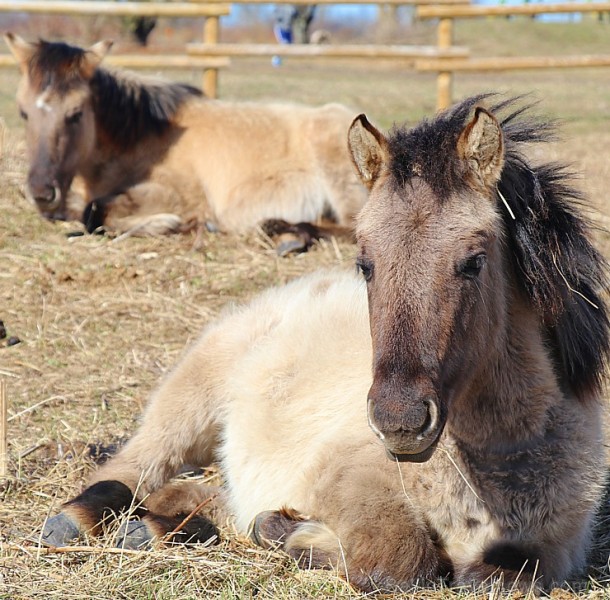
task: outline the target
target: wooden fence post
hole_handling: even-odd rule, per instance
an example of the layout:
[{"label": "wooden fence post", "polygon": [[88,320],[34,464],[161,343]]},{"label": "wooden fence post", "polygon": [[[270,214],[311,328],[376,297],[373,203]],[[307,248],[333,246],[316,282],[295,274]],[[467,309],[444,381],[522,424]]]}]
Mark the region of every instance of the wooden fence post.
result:
[{"label": "wooden fence post", "polygon": [[[453,76],[451,71],[440,71],[437,76],[437,109],[444,109],[450,106],[452,102],[452,94]],[[451,47],[453,42],[453,20],[450,18],[443,18],[439,20],[438,28],[437,45],[440,50],[445,50]]]},{"label": "wooden fence post", "polygon": [[0,379],[0,479],[8,477],[8,463],[7,440],[7,415],[8,411],[7,406],[7,401],[6,384],[4,379]]},{"label": "wooden fence post", "polygon": [[[202,88],[207,97],[216,99],[218,91],[218,68],[206,68],[203,72]],[[205,18],[203,30],[203,42],[207,44],[217,44],[219,40],[219,18],[214,16]]]}]

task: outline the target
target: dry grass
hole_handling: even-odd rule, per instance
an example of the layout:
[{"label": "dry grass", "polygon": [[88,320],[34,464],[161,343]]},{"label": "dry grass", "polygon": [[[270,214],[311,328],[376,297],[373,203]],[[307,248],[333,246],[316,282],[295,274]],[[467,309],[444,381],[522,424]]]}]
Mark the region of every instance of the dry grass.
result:
[{"label": "dry grass", "polygon": [[[0,375],[8,384],[10,478],[2,486],[0,506],[0,599],[217,598],[362,598],[345,583],[326,572],[301,572],[283,555],[261,551],[225,526],[221,546],[186,550],[177,548],[118,554],[94,539],[84,548],[60,554],[42,552],[28,538],[37,533],[45,517],[79,489],[93,464],[87,445],[117,443],[132,433],[150,390],[202,328],[226,303],[247,299],[260,290],[325,265],[351,264],[356,250],[349,244],[324,244],[306,255],[279,260],[263,235],[255,232],[248,236],[209,236],[202,251],[193,250],[192,236],[157,239],[126,239],[118,244],[108,237],[66,237],[76,226],[43,222],[21,194],[25,170],[23,143],[12,96],[16,79],[11,72],[0,76],[0,113],[3,119],[0,153],[0,313],[10,336],[17,336],[22,343],[8,347],[0,340]],[[385,128],[396,120],[415,120],[434,109],[433,78],[418,78],[383,64],[373,71],[362,65],[291,65],[274,70],[264,61],[242,62],[220,77],[224,97],[265,99],[282,98],[318,102],[338,100],[364,110]],[[593,213],[601,223],[607,223],[606,187],[610,172],[606,156],[610,138],[607,126],[601,127],[610,96],[607,71],[573,75],[572,86],[565,87],[565,74],[549,73],[494,77],[469,76],[459,79],[458,95],[496,86],[511,93],[535,90],[544,101],[541,110],[569,117],[568,137],[539,158],[566,158],[585,174],[581,183],[592,199]],[[582,597],[590,600],[609,597],[607,521],[602,520],[600,542],[591,579],[577,581],[550,594],[557,599]],[[416,591],[403,597],[431,598],[518,597],[495,588],[479,593],[441,589]],[[600,245],[610,257],[610,237],[599,231]]]},{"label": "dry grass", "polygon": [[87,552],[56,556],[40,554],[25,541],[65,499],[77,492],[92,464],[87,445],[116,442],[132,433],[149,391],[204,325],[228,302],[245,298],[268,285],[281,283],[322,264],[352,262],[352,246],[326,244],[311,254],[280,261],[262,235],[255,233],[247,237],[210,236],[203,252],[192,250],[193,238],[187,236],[162,239],[129,239],[117,244],[107,237],[65,237],[74,225],[54,225],[41,220],[19,193],[25,164],[20,156],[6,156],[2,167],[6,176],[0,203],[2,215],[1,231],[0,314],[10,336],[20,337],[21,344],[0,347],[0,376],[7,381],[9,401],[10,480],[4,485],[0,505],[0,598],[128,598],[248,597],[253,589],[266,590],[262,597],[303,597],[291,591],[299,580],[311,590],[339,591],[339,597],[351,596],[347,585],[318,574],[300,574],[285,557],[268,554],[224,531],[228,539],[220,549],[188,551],[175,550],[123,556]]}]

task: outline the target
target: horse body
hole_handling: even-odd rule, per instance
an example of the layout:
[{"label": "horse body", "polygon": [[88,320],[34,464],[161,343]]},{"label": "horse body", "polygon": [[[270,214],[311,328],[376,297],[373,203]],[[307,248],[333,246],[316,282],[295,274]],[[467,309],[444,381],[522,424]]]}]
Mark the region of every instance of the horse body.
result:
[{"label": "horse body", "polygon": [[[343,137],[353,117],[351,110],[336,104],[316,108],[292,105],[218,102],[203,99],[198,89],[102,68],[100,64],[111,44],[99,43],[86,50],[58,43],[40,42],[32,45],[9,33],[5,38],[23,71],[17,97],[25,121],[30,165],[28,192],[42,213],[52,219],[83,219],[89,231],[101,226],[122,231],[130,229],[144,233],[161,233],[186,227],[191,222],[212,221],[216,227],[230,231],[243,231],[269,219],[316,222],[326,218],[347,229],[367,196],[353,171]],[[70,194],[70,185],[76,176],[80,181]]]},{"label": "horse body", "polygon": [[[193,157],[193,172],[197,174],[215,220],[222,229],[240,231],[254,226],[266,219],[281,218],[291,222],[307,221],[316,222],[325,214],[342,224],[349,224],[364,202],[364,190],[356,179],[348,162],[344,137],[353,117],[352,112],[337,103],[315,108],[286,104],[231,103],[216,101],[207,101],[188,108],[181,122],[185,128],[184,145],[189,147],[187,154]],[[184,159],[185,150],[174,147],[170,152],[169,160],[175,161],[177,169]]]},{"label": "horse body", "polygon": [[[123,450],[91,477],[90,486],[44,526],[43,540],[58,544],[79,529],[94,529],[110,508],[119,511],[136,493],[152,512],[142,517],[150,536],[164,533],[155,516],[190,512],[206,493],[200,486],[177,489],[167,483],[183,464],[207,465],[217,458],[225,475],[227,503],[241,532],[252,526],[254,540],[264,545],[278,544],[303,565],[334,566],[361,590],[396,590],[446,575],[456,584],[484,583],[494,575],[528,590],[538,578],[545,585],[562,580],[584,567],[593,516],[602,493],[604,456],[599,403],[600,377],[608,350],[608,321],[600,294],[606,265],[590,244],[573,202],[576,196],[559,167],[532,167],[518,151],[522,141],[545,141],[544,129],[519,120],[520,108],[499,121],[473,97],[432,121],[385,137],[360,116],[349,130],[350,149],[362,181],[370,188],[369,200],[358,217],[359,268],[364,276],[323,271],[266,293],[245,307],[234,309],[210,326],[152,397],[139,430]],[[512,104],[509,100],[493,110],[500,113]]]}]

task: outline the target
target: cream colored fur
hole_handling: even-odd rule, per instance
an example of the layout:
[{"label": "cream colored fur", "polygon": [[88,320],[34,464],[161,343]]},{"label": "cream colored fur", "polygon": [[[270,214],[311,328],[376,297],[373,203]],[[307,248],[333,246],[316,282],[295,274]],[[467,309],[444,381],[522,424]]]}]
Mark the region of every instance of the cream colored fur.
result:
[{"label": "cream colored fur", "polygon": [[[254,227],[266,219],[283,219],[290,222],[317,222],[327,212],[335,216],[339,224],[351,228],[355,215],[366,199],[365,190],[357,180],[350,162],[345,141],[347,130],[355,114],[338,104],[315,107],[281,104],[235,103],[208,100],[190,101],[178,115],[175,126],[184,130],[175,141],[164,138],[139,147],[128,160],[123,155],[114,160],[103,147],[96,150],[84,172],[88,183],[84,201],[114,193],[114,181],[124,178],[127,166],[136,173],[151,169],[146,184],[134,185],[109,213],[108,226],[122,232],[147,221],[155,213],[175,214],[183,224],[194,219],[200,222],[211,221],[222,230],[239,232]],[[168,148],[167,154],[155,160],[155,145],[161,150]]]}]

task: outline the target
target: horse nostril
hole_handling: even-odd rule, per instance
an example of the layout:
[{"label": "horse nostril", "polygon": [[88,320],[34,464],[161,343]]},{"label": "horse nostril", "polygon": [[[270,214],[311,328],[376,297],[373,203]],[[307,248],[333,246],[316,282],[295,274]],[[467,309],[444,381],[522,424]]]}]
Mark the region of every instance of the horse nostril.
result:
[{"label": "horse nostril", "polygon": [[47,186],[42,190],[38,190],[34,197],[35,202],[40,205],[44,205],[53,203],[56,198],[56,191],[55,187],[51,186]]},{"label": "horse nostril", "polygon": [[426,438],[435,432],[438,426],[439,418],[439,414],[438,407],[435,401],[428,398],[423,401],[423,403],[426,407],[427,411],[427,416],[420,431],[417,436],[419,440]]},{"label": "horse nostril", "polygon": [[408,436],[415,440],[421,441],[436,435],[441,419],[440,410],[435,396],[428,396],[413,402],[405,403],[398,402],[390,403],[376,400],[374,396],[369,395],[367,403],[367,414],[370,427],[379,438],[383,440],[388,436]]}]

